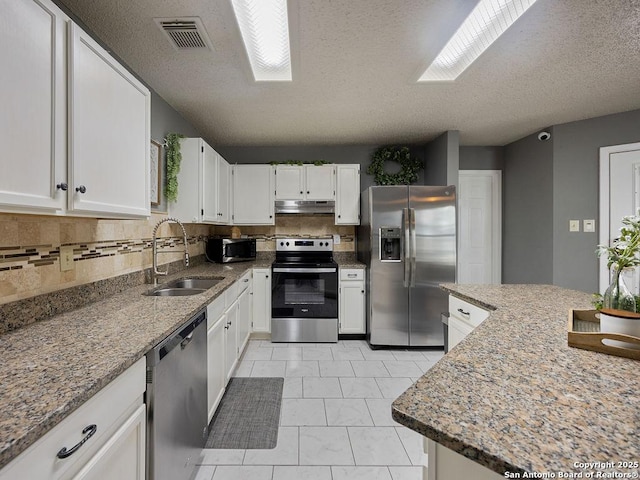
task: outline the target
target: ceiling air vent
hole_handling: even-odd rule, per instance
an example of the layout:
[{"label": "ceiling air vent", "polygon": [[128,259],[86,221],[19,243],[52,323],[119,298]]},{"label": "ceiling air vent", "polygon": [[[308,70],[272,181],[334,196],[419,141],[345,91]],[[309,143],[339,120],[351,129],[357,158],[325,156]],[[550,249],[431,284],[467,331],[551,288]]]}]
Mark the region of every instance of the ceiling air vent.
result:
[{"label": "ceiling air vent", "polygon": [[163,31],[169,40],[172,46],[177,50],[204,49],[212,50],[212,45],[210,40],[199,17],[185,17],[181,18],[154,18],[155,22]]}]

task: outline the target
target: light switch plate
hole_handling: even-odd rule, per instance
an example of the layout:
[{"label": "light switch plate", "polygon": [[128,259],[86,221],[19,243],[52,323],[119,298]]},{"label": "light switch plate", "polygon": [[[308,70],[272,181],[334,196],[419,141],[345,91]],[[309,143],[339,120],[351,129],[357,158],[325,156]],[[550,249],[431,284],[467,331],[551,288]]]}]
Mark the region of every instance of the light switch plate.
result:
[{"label": "light switch plate", "polygon": [[64,272],[65,271],[74,270],[73,253],[73,246],[60,246],[60,270]]},{"label": "light switch plate", "polygon": [[570,220],[569,223],[569,231],[572,232],[579,232],[580,230],[580,221],[578,220]]},{"label": "light switch plate", "polygon": [[340,244],[341,242],[341,238],[339,234],[333,234],[333,241],[334,245]]},{"label": "light switch plate", "polygon": [[586,219],[584,220],[583,221],[583,231],[586,232],[595,232],[595,220],[593,219]]}]

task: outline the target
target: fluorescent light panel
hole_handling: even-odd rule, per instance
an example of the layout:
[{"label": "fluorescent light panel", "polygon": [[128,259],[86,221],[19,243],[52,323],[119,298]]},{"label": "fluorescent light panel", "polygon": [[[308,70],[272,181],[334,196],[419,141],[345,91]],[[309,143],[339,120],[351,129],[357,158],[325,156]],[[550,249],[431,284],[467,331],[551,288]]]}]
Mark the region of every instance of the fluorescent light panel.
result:
[{"label": "fluorescent light panel", "polygon": [[452,37],[435,59],[418,80],[419,82],[434,81],[453,81],[468,67],[537,0],[481,0]]},{"label": "fluorescent light panel", "polygon": [[253,72],[256,81],[292,81],[287,8],[287,0],[232,0],[234,10]]}]

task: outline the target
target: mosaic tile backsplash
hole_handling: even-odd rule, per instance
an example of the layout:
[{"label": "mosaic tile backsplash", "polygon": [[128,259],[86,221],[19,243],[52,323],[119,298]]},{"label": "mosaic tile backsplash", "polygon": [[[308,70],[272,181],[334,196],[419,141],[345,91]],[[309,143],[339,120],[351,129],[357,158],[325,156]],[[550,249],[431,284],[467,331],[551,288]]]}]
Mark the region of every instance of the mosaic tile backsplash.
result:
[{"label": "mosaic tile backsplash", "polygon": [[[5,304],[43,294],[142,271],[152,266],[151,240],[153,228],[158,221],[167,215],[153,213],[149,220],[119,220],[11,214],[0,213],[0,304]],[[340,234],[341,243],[335,246],[336,252],[355,252],[355,228],[351,226],[337,226],[333,224],[333,217],[323,216],[277,216],[275,226],[240,226],[241,233],[256,238],[258,252],[275,251],[275,239],[287,236],[322,236]],[[179,226],[172,224],[163,224],[159,231],[160,265],[182,260],[182,238]],[[204,254],[206,237],[212,234],[221,235],[231,235],[231,227],[186,224],[190,257]],[[60,268],[60,246],[73,246],[74,270],[62,272]]]}]

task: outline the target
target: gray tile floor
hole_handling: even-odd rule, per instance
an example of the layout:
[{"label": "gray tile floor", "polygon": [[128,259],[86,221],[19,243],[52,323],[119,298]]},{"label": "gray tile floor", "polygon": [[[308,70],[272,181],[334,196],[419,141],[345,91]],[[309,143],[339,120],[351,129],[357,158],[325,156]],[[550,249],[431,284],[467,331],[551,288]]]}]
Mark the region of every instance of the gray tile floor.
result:
[{"label": "gray tile floor", "polygon": [[196,480],[365,480],[421,480],[426,457],[422,452],[422,436],[394,422],[391,417],[391,402],[440,359],[444,351],[371,350],[365,341],[357,340],[340,341],[336,344],[273,344],[267,341],[251,340],[235,372],[235,376],[276,376],[285,378],[277,447],[270,450],[239,450],[205,449]]}]

